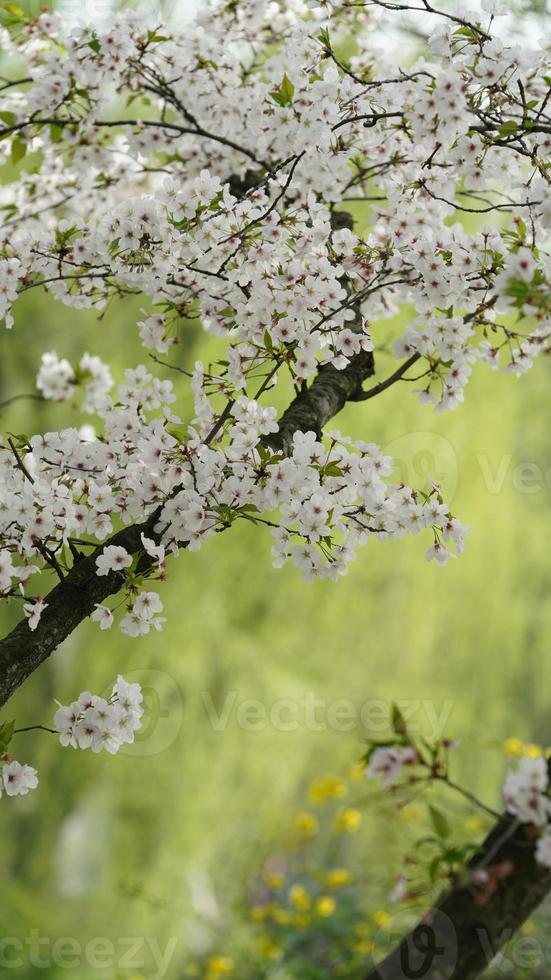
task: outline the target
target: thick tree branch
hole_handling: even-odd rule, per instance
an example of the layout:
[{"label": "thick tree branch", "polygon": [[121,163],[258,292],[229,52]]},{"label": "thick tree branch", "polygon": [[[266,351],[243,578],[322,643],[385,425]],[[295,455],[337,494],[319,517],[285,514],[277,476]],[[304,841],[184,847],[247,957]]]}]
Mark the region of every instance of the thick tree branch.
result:
[{"label": "thick tree branch", "polygon": [[356,400],[361,392],[362,382],[374,374],[374,358],[372,352],[360,351],[349,363],[346,369],[339,371],[331,365],[322,366],[313,384],[301,390],[279,420],[279,430],[264,441],[272,448],[288,453],[292,450],[293,437],[296,432],[314,431],[319,437],[325,424],[342,409],[347,401]]},{"label": "thick tree branch", "polygon": [[[47,607],[43,612],[36,630],[30,631],[26,620],[21,621],[10,634],[0,641],[0,707],[35,669],[68,637],[79,624],[93,612],[95,606],[120,590],[122,582],[120,572],[100,577],[96,573],[96,558],[107,545],[120,545],[133,555],[142,549],[141,534],[155,538],[154,528],[159,516],[158,509],[148,520],[118,532],[87,556],[80,559],[46,598]],[[359,351],[342,372],[327,364],[321,367],[315,380],[309,388],[305,385],[280,418],[278,433],[264,438],[263,443],[277,451],[291,453],[294,433],[313,431],[319,436],[327,422],[343,408],[347,401],[362,398],[362,382],[374,374],[374,358],[372,352]],[[231,178],[241,194],[258,184],[259,172],[248,172],[238,185],[237,178]],[[353,226],[352,216],[347,212],[333,212],[331,219],[333,229]],[[231,412],[231,401],[206,440],[208,444]],[[362,329],[362,317],[359,303],[353,306],[355,316],[350,325],[360,333]],[[140,569],[145,572],[151,563],[145,553],[140,560]],[[349,289],[347,281],[342,281],[345,288]]]},{"label": "thick tree branch", "polygon": [[[119,591],[122,583],[120,572],[101,577],[97,577],[95,559],[107,545],[118,545],[135,555],[141,548],[141,533],[154,538],[153,527],[159,517],[156,513],[148,521],[123,529],[101,545],[90,555],[79,560],[56,587],[46,597],[47,605],[34,632],[30,630],[26,620],[19,623],[10,634],[0,641],[0,707],[26,679],[30,676],[94,609],[95,605]],[[280,431],[266,441],[274,448],[289,452],[295,432],[312,430],[320,434],[323,427],[361,388],[362,381],[373,374],[373,354],[360,351],[343,371],[338,371],[331,366],[323,367],[310,387],[301,392],[280,419]]]},{"label": "thick tree branch", "polygon": [[[113,572],[103,577],[97,576],[95,560],[105,545],[101,545],[90,555],[79,560],[46,598],[47,605],[35,630],[31,632],[26,620],[21,621],[0,643],[0,705],[4,704],[11,695],[23,682],[73,631],[79,624],[93,612],[95,604],[103,602],[107,597],[119,591],[122,581],[120,573]],[[130,553],[136,553],[141,546],[140,533],[150,533],[147,522],[121,530],[105,543],[122,546]]]},{"label": "thick tree branch", "polygon": [[502,816],[470,863],[470,871],[484,872],[489,876],[486,884],[461,885],[444,894],[434,907],[365,980],[404,980],[415,977],[421,980],[473,980],[484,972],[497,952],[508,942],[551,890],[551,871],[536,862],[534,838],[530,826],[520,825],[509,816]]}]

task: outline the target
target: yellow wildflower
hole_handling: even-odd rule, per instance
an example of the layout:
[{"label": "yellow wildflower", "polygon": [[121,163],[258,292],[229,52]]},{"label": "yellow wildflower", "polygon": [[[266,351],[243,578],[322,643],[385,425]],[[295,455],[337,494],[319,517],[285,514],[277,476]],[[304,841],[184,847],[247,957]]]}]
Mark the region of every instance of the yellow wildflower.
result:
[{"label": "yellow wildflower", "polygon": [[321,896],[317,898],[315,905],[316,912],[322,917],[330,917],[335,911],[336,907],[336,903],[334,898],[330,896]]},{"label": "yellow wildflower", "polygon": [[332,888],[337,888],[342,887],[350,883],[353,879],[351,872],[345,868],[337,868],[339,869],[334,869],[328,872],[326,877],[327,885]]},{"label": "yellow wildflower", "polygon": [[213,956],[208,959],[207,964],[207,976],[208,980],[213,980],[218,977],[232,972],[234,964],[232,960],[228,957],[222,956]]},{"label": "yellow wildflower", "polygon": [[289,897],[292,904],[298,911],[306,911],[310,908],[311,902],[310,895],[304,886],[297,884],[292,886],[289,892]]},{"label": "yellow wildflower", "polygon": [[350,832],[355,832],[359,827],[361,823],[361,815],[360,811],[354,808],[345,808],[337,814],[334,825],[336,830],[343,833]]},{"label": "yellow wildflower", "polygon": [[292,916],[289,910],[275,904],[272,909],[272,917],[273,921],[281,925],[288,924],[291,920]]},{"label": "yellow wildflower", "polygon": [[484,829],[484,820],[477,816],[472,816],[467,819],[465,826],[467,830],[474,833],[478,832]]},{"label": "yellow wildflower", "polygon": [[363,954],[368,955],[372,953],[374,949],[374,943],[369,939],[361,939],[355,943],[355,949],[359,954]]},{"label": "yellow wildflower", "polygon": [[307,811],[303,811],[297,815],[295,823],[296,827],[301,834],[305,836],[315,836],[319,829],[319,824],[317,819],[314,815]]},{"label": "yellow wildflower", "polygon": [[311,783],[309,790],[309,799],[311,803],[315,805],[323,803],[328,799],[338,799],[343,797],[347,792],[347,785],[343,780],[335,776],[329,774]]},{"label": "yellow wildflower", "polygon": [[278,889],[282,888],[285,882],[285,876],[283,873],[275,872],[267,872],[264,877],[267,885],[273,889]]},{"label": "yellow wildflower", "polygon": [[524,746],[521,740],[515,737],[508,737],[503,744],[503,746],[507,754],[514,756],[522,756],[524,753]]},{"label": "yellow wildflower", "polygon": [[382,910],[376,911],[372,914],[372,918],[376,925],[382,928],[387,928],[391,923],[392,919],[388,912]]},{"label": "yellow wildflower", "polygon": [[258,948],[261,955],[268,959],[275,959],[281,954],[281,947],[275,942],[268,938],[258,941]]}]

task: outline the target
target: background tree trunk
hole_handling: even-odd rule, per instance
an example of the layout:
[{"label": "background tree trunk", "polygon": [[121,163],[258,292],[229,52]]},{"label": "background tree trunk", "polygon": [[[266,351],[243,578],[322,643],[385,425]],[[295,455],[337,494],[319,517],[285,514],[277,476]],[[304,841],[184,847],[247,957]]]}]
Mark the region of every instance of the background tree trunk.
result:
[{"label": "background tree trunk", "polygon": [[[480,849],[469,863],[471,871],[484,871],[490,876],[486,885],[463,885],[445,893],[433,908],[365,980],[473,980],[482,974],[498,951],[508,942],[551,890],[551,870],[536,863],[534,830],[530,826],[518,824],[506,814],[496,824]],[[545,976],[551,975],[549,964]]]}]

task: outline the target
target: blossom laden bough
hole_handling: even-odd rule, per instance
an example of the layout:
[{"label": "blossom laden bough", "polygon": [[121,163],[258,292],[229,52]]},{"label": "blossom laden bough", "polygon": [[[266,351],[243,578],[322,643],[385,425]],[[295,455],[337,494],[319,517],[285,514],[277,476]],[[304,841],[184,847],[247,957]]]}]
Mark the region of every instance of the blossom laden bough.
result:
[{"label": "blossom laden bough", "polygon": [[[11,7],[0,40],[10,60],[25,69],[2,83],[0,163],[10,161],[16,177],[0,191],[0,316],[10,330],[20,295],[39,288],[73,310],[103,311],[115,299],[140,294],[142,309],[135,336],[145,350],[118,380],[96,354],[85,352],[72,365],[60,342],[42,355],[35,381],[41,397],[74,409],[74,426],[28,437],[7,435],[0,440],[0,599],[23,600],[24,621],[0,644],[0,702],[4,701],[86,616],[108,630],[116,617],[106,600],[122,592],[120,629],[133,638],[163,627],[162,600],[149,582],[165,579],[168,562],[182,547],[192,551],[243,519],[272,533],[274,566],[290,561],[308,577],[343,575],[361,544],[423,532],[426,558],[441,566],[462,549],[466,530],[438,486],[410,487],[393,478],[394,464],[377,445],[324,429],[347,402],[362,403],[408,380],[418,398],[440,412],[458,407],[478,366],[523,375],[551,347],[549,170],[551,61],[548,44],[509,47],[492,34],[495,3],[484,0],[484,24],[421,5],[424,22],[436,17],[427,55],[405,67],[391,46],[377,52],[371,29],[396,5],[374,0],[313,6],[300,0],[240,0],[205,7],[183,31],[126,12],[104,30],[78,28],[69,36],[56,13],[31,18]],[[141,725],[141,691],[119,677],[109,699],[87,693],[55,714],[61,744],[115,753]],[[544,763],[525,762],[504,783],[507,831],[519,829],[518,865],[535,858],[530,906],[549,888],[542,870],[551,867],[548,778]],[[448,743],[413,740],[398,714],[390,741],[369,746],[368,773],[397,793],[438,783],[476,800],[449,778]],[[7,755],[14,725],[0,725],[1,790],[22,796],[37,785],[36,771]],[[188,373],[175,359],[192,319],[211,335],[215,356]],[[433,806],[429,810],[438,852],[434,875],[454,876],[467,855],[448,846],[449,823]],[[494,868],[476,867],[465,879],[482,904],[516,871],[509,857]],[[177,371],[194,398],[192,418],[165,372]],[[362,814],[347,806],[335,818],[340,833],[356,831]],[[58,583],[44,596],[33,588],[47,570]],[[389,373],[364,387],[387,357],[395,360]],[[335,900],[321,895],[317,914],[332,917]],[[341,40],[354,36],[354,56],[340,58]],[[400,310],[408,322],[396,338],[391,318]],[[402,877],[394,891],[396,901],[413,893]]]},{"label": "blossom laden bough", "polygon": [[[4,641],[9,676],[3,698],[64,638],[64,598],[76,587],[86,615],[108,630],[116,617],[106,600],[122,591],[120,628],[133,638],[162,627],[162,599],[148,584],[167,575],[167,559],[183,548],[192,551],[243,519],[272,533],[274,565],[292,561],[307,577],[343,575],[360,545],[424,532],[426,557],[441,566],[462,549],[466,528],[450,510],[440,486],[409,487],[393,479],[393,461],[375,444],[323,429],[346,402],[364,402],[404,380],[415,380],[417,395],[439,411],[459,405],[473,370],[480,362],[521,375],[549,345],[551,314],[549,303],[549,50],[545,45],[508,48],[486,25],[425,8],[434,21],[429,54],[397,72],[395,50],[375,51],[371,31],[386,14],[383,3],[310,6],[298,1],[240,3],[205,8],[185,30],[156,25],[127,11],[105,30],[75,29],[69,37],[58,14],[10,14],[1,43],[27,70],[4,85],[0,155],[13,163],[15,178],[2,189],[4,223],[0,228],[0,313],[10,328],[19,295],[40,287],[69,307],[102,311],[113,298],[140,293],[143,304],[136,336],[151,357],[116,381],[100,357],[86,351],[73,366],[59,345],[43,354],[36,380],[42,398],[71,403],[76,425],[57,432],[5,438],[0,446],[3,512],[0,518],[0,589],[2,599],[23,598],[30,648],[28,668],[11,655],[19,633]],[[218,352],[209,365],[197,362],[190,376],[178,363],[162,362],[184,344],[188,318],[214,337]],[[195,403],[191,419],[165,373],[174,367]],[[33,594],[33,577],[47,570],[60,582],[48,595]],[[287,411],[278,414],[269,396],[274,386],[294,393]],[[389,375],[364,388],[390,350],[398,363]],[[410,319],[401,337],[395,338],[388,320],[401,308]],[[349,61],[338,56],[340,40],[353,34],[358,44]],[[359,199],[368,218],[355,224],[351,211]],[[466,226],[462,214],[480,215]],[[79,412],[95,415],[83,425]]]},{"label": "blossom laden bough", "polygon": [[[361,401],[399,382],[416,365],[419,397],[441,409],[456,407],[477,361],[522,374],[547,346],[550,332],[548,236],[549,56],[547,49],[510,49],[482,26],[443,14],[431,41],[432,55],[396,74],[394,52],[371,52],[368,35],[380,12],[376,5],[332,5],[314,12],[297,0],[278,5],[241,1],[237,7],[204,10],[185,31],[157,29],[128,12],[103,32],[80,28],[67,38],[58,15],[14,16],[2,39],[12,55],[27,62],[29,83],[7,85],[0,129],[0,152],[18,167],[16,179],[4,188],[7,218],[0,232],[0,312],[11,326],[11,307],[25,290],[42,287],[69,307],[102,309],[114,297],[137,292],[145,299],[138,334],[145,349],[166,356],[181,340],[181,320],[191,316],[226,349],[208,368],[198,362],[190,382],[196,405],[190,426],[181,420],[172,383],[145,365],[127,369],[124,383],[115,388],[110,368],[89,352],[74,366],[55,350],[44,353],[36,382],[44,398],[71,401],[82,391],[81,411],[96,414],[100,424],[4,442],[0,455],[7,501],[0,524],[3,571],[0,581],[5,598],[18,594],[35,572],[48,567],[61,579],[81,551],[108,540],[97,558],[98,573],[108,578],[110,538],[122,524],[152,521],[141,566],[164,577],[166,553],[195,548],[239,519],[273,527],[275,565],[290,559],[308,575],[340,575],[368,537],[390,538],[432,527],[433,539],[425,555],[443,566],[450,557],[449,541],[461,551],[465,529],[442,501],[438,487],[428,494],[386,481],[392,466],[373,445],[323,437],[316,418],[324,388],[362,363],[359,383],[343,396]],[[278,416],[265,394],[288,379],[314,402],[313,429],[294,428],[278,448]],[[388,346],[386,320],[405,303],[414,311],[404,335],[393,343],[398,369],[371,390],[361,390],[380,348]],[[147,620],[140,611],[134,553],[120,570],[130,606],[123,629],[138,636]],[[335,54],[335,42],[352,32],[358,39],[357,53],[346,63]],[[361,229],[343,209],[358,198],[369,205],[372,215]],[[25,607],[31,627],[37,627],[48,597]],[[485,223],[468,230],[457,218],[464,212],[478,212]],[[100,600],[92,615],[105,629],[111,621]],[[123,97],[133,105],[131,115],[112,113]],[[37,152],[32,175],[23,166],[29,151]]]}]

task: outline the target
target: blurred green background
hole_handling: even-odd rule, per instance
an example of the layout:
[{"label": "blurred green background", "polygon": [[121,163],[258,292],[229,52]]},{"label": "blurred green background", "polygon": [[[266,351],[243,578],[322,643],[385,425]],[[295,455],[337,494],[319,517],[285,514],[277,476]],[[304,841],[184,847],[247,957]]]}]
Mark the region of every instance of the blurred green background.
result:
[{"label": "blurred green background", "polygon": [[[26,683],[2,714],[22,725],[52,722],[55,698],[66,704],[85,689],[104,693],[119,671],[147,689],[146,727],[134,747],[113,757],[61,749],[52,735],[18,735],[13,754],[40,769],[40,789],[26,797],[0,802],[0,934],[27,943],[22,967],[8,971],[16,977],[153,978],[161,975],[146,941],[141,952],[124,942],[132,937],[155,938],[162,948],[175,939],[165,977],[244,975],[239,956],[250,965],[249,977],[324,977],[334,973],[296,972],[269,953],[264,966],[254,965],[247,910],[269,855],[291,864],[299,854],[289,834],[300,811],[319,812],[307,797],[308,784],[328,772],[345,776],[394,700],[407,705],[426,734],[439,735],[438,720],[446,721],[446,733],[463,741],[454,761],[454,776],[496,807],[505,763],[501,745],[510,735],[545,745],[549,740],[546,656],[550,632],[551,453],[549,449],[551,366],[542,359],[522,381],[478,367],[459,410],[437,416],[417,402],[406,383],[363,405],[349,406],[334,423],[344,434],[378,443],[396,457],[399,477],[416,485],[436,476],[455,513],[470,527],[465,554],[442,569],[424,559],[427,537],[369,543],[341,581],[306,583],[293,568],[272,569],[269,532],[244,524],[169,563],[169,579],[160,589],[167,619],[163,633],[131,641],[115,629],[106,635],[87,622]],[[14,331],[0,333],[0,401],[32,389],[41,353],[54,349],[74,363],[86,349],[107,359],[119,381],[126,366],[145,362],[134,325],[142,304],[127,300],[111,307],[105,318],[70,310],[35,290],[19,301]],[[371,911],[388,908],[387,897],[415,831],[361,781],[347,780],[348,796],[333,804],[357,807],[364,820],[337,855],[323,842],[311,861],[345,862],[360,882],[357,903],[375,929],[385,920]],[[2,409],[0,431],[34,433],[75,423],[71,406],[21,401]],[[117,949],[114,965],[93,966],[82,956],[76,969],[52,956],[52,944],[68,936],[81,945],[102,936]],[[216,344],[190,324],[184,326],[175,362],[184,367],[217,351]],[[266,721],[247,723],[243,703],[253,698],[266,713]],[[448,813],[467,829],[470,811],[448,797]],[[374,329],[379,339],[404,327],[405,315]],[[15,623],[17,610],[1,610],[2,635]],[[166,371],[182,394],[185,418],[191,408],[177,374]],[[384,354],[379,360],[379,378],[387,373]]]}]

